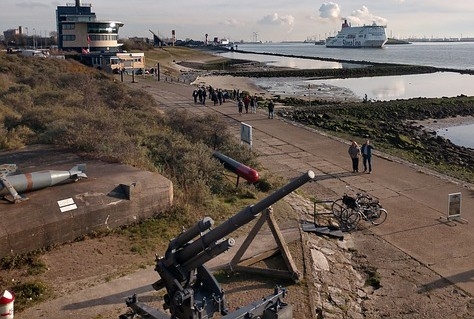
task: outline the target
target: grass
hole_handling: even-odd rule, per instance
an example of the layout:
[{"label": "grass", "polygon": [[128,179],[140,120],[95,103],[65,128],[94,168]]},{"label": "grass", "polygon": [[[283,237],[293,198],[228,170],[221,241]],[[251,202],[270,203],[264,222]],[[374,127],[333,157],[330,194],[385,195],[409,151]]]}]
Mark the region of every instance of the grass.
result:
[{"label": "grass", "polygon": [[[217,117],[193,117],[185,111],[159,112],[154,98],[145,92],[129,88],[103,72],[86,67],[73,60],[36,59],[15,55],[0,54],[0,151],[16,150],[31,144],[46,144],[61,145],[88,158],[121,163],[160,173],[172,181],[174,186],[174,206],[172,211],[162,213],[159,217],[146,220],[111,231],[130,240],[130,251],[144,256],[167,244],[183,227],[188,228],[203,216],[211,216],[218,223],[261,196],[260,187],[243,183],[236,189],[234,180],[226,179],[226,172],[221,164],[211,156],[215,146],[234,159],[258,168],[256,156],[245,147],[241,147],[227,129],[227,125]],[[47,285],[39,281],[13,282],[2,276],[0,283],[3,288],[12,290],[17,297],[16,308],[21,310],[49,297]],[[47,269],[48,265],[44,264],[39,257],[41,253],[18,256],[8,256],[1,259],[2,271],[14,270],[18,273],[23,271],[32,278],[36,277]],[[189,51],[178,48],[167,48],[151,52],[147,62],[170,63],[174,60],[190,58]],[[269,190],[273,185],[262,175],[262,189]],[[85,235],[81,238],[107,236],[106,232]]]},{"label": "grass", "polygon": [[39,281],[32,281],[23,283],[15,284],[10,288],[15,294],[15,311],[20,312],[25,309],[48,299],[51,294],[51,288]]},{"label": "grass", "polygon": [[365,270],[366,274],[367,274],[366,285],[373,287],[375,289],[379,289],[381,286],[381,279],[380,275],[375,268],[371,267],[367,267]]}]

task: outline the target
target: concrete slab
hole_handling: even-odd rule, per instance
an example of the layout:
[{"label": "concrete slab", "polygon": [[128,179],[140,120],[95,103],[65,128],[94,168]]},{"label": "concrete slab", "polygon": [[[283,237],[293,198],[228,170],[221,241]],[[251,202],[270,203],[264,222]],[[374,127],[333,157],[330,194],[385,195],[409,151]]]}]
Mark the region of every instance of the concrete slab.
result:
[{"label": "concrete slab", "polygon": [[[139,221],[169,209],[173,201],[173,189],[171,181],[158,174],[139,170],[130,166],[87,160],[64,150],[48,146],[35,145],[16,152],[0,152],[0,163],[10,163],[17,164],[19,172],[24,173],[45,170],[67,170],[79,163],[86,163],[88,178],[43,189],[24,194],[29,200],[14,204],[5,200],[0,200],[0,258],[13,254],[19,254],[53,245],[68,242],[88,233],[105,230]],[[65,199],[77,207],[68,211],[61,210],[61,203]],[[131,195],[129,199],[123,186],[131,187]]]}]

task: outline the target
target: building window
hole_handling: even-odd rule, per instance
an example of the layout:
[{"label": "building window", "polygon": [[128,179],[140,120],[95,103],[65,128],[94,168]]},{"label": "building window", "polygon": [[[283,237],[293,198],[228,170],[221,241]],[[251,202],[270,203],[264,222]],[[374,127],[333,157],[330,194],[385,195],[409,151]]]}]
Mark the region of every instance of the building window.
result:
[{"label": "building window", "polygon": [[118,35],[99,35],[95,34],[97,35],[90,35],[91,42],[92,41],[117,41],[118,39]]},{"label": "building window", "polygon": [[71,30],[75,29],[75,24],[67,23],[63,24],[62,25],[62,29],[65,30]]},{"label": "building window", "polygon": [[76,36],[74,35],[63,35],[63,41],[74,41],[76,40]]},{"label": "building window", "polygon": [[113,33],[118,33],[118,26],[114,23],[90,23],[92,24],[88,24],[88,33],[95,33],[97,34],[104,33],[108,34]]}]

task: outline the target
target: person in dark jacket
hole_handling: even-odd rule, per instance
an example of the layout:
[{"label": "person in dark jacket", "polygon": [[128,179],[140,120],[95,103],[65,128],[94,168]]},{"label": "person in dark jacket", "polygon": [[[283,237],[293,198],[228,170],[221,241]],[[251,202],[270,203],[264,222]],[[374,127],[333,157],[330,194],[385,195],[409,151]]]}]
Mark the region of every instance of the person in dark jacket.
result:
[{"label": "person in dark jacket", "polygon": [[[371,174],[372,170],[372,151],[374,148],[370,143],[370,139],[367,139],[365,143],[362,145],[361,150],[362,155],[363,159],[364,173],[366,173]],[[368,167],[368,172],[367,170]]]},{"label": "person in dark jacket", "polygon": [[359,159],[361,154],[361,150],[359,146],[356,141],[350,141],[352,142],[348,150],[348,153],[351,158],[352,162],[352,168],[354,173],[357,173],[358,171],[359,163]]},{"label": "person in dark jacket", "polygon": [[272,100],[270,100],[268,104],[268,117],[269,119],[273,119],[274,117],[274,104]]},{"label": "person in dark jacket", "polygon": [[247,95],[246,94],[243,100],[245,111],[247,114],[248,112],[250,100],[250,97]]},{"label": "person in dark jacket", "polygon": [[242,115],[243,105],[244,105],[242,99],[240,98],[239,97],[237,105],[238,107],[238,111],[240,115]]}]

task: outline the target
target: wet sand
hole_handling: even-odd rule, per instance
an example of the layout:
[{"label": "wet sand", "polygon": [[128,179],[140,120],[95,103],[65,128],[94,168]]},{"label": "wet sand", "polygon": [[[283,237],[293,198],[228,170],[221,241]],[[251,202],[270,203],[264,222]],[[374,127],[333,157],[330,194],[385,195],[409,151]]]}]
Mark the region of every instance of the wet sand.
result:
[{"label": "wet sand", "polygon": [[248,91],[253,95],[254,94],[262,95],[270,98],[271,94],[269,92],[255,84],[251,78],[243,77],[236,77],[228,75],[221,76],[211,75],[207,76],[206,75],[202,76],[198,76],[195,81],[190,84],[201,87],[202,86],[211,86],[214,88],[229,89],[233,90]]},{"label": "wet sand", "polygon": [[474,116],[457,116],[453,117],[441,119],[431,119],[420,121],[416,121],[416,125],[422,125],[426,131],[434,132],[440,129],[442,129],[456,126],[469,125],[474,124]]},{"label": "wet sand", "polygon": [[[319,87],[313,87],[309,90],[305,87],[304,89],[298,88],[286,90],[277,89],[277,85],[273,86],[271,84],[263,86],[258,85],[261,81],[253,78],[245,77],[237,77],[229,75],[217,76],[219,75],[200,75],[190,84],[197,86],[211,86],[216,88],[245,91],[249,92],[251,95],[256,94],[265,98],[272,98],[276,96],[296,98],[305,100],[309,100],[309,94],[311,94],[311,100],[341,101],[350,102],[358,102],[361,100],[344,88],[326,85]],[[275,83],[285,81],[285,78],[276,78],[272,79]],[[269,81],[266,79],[265,83]]]}]

